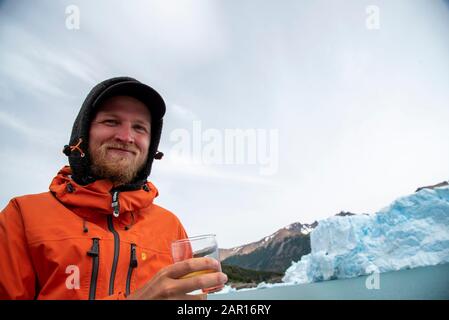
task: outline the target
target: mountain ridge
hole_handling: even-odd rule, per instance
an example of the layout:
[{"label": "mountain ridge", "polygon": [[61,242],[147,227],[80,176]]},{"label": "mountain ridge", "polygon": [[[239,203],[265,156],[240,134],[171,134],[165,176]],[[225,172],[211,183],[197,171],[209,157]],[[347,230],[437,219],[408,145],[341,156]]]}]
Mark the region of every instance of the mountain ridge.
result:
[{"label": "mountain ridge", "polygon": [[[298,261],[304,255],[310,253],[310,233],[318,224],[317,220],[310,224],[304,224],[299,222],[295,222],[280,229],[270,235],[259,240],[251,243],[227,249],[219,249],[220,253],[220,259],[223,264],[259,271],[280,272],[284,272],[290,266],[292,262]],[[339,216],[355,215],[354,213],[342,211],[334,215]]]}]

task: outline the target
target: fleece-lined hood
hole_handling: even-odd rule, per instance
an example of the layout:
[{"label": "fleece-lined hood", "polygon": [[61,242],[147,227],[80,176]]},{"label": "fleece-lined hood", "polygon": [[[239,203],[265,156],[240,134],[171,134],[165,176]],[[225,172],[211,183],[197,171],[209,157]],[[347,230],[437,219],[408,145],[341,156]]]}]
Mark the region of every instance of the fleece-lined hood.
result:
[{"label": "fleece-lined hood", "polygon": [[135,190],[144,187],[147,179],[151,172],[153,159],[159,159],[163,156],[157,149],[159,144],[162,130],[163,118],[166,109],[164,100],[154,89],[130,77],[116,77],[104,81],[95,86],[89,93],[84,101],[73,126],[69,144],[65,146],[63,152],[68,156],[70,165],[72,172],[72,179],[77,183],[81,185],[86,185],[100,179],[100,177],[95,177],[91,171],[91,161],[89,153],[89,132],[91,123],[95,114],[95,110],[107,99],[111,97],[121,95],[133,97],[143,102],[148,108],[152,116],[151,127],[151,142],[149,147],[148,158],[145,166],[131,183],[119,187],[120,191]]}]

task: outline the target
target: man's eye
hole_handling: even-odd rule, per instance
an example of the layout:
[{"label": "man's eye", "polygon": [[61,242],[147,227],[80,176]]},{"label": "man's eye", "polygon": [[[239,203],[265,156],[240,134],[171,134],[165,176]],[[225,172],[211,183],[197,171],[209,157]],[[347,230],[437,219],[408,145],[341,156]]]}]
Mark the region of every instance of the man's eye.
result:
[{"label": "man's eye", "polygon": [[136,128],[135,129],[139,132],[145,133],[148,132],[147,128],[143,126],[138,125],[134,127]]},{"label": "man's eye", "polygon": [[101,123],[112,126],[114,125],[117,125],[118,123],[118,121],[112,119],[109,119],[105,120]]}]

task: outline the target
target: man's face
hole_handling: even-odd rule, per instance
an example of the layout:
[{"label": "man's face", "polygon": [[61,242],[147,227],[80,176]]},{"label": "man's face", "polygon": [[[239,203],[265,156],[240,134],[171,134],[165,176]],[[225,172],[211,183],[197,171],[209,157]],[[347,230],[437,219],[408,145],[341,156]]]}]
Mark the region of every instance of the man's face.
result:
[{"label": "man's face", "polygon": [[91,156],[92,168],[93,173],[99,177],[111,180],[115,186],[131,182],[139,171],[145,165],[151,140],[151,116],[147,107],[141,102],[133,97],[125,96],[117,96],[108,99],[100,106],[96,115],[91,124],[89,136],[89,151]]}]

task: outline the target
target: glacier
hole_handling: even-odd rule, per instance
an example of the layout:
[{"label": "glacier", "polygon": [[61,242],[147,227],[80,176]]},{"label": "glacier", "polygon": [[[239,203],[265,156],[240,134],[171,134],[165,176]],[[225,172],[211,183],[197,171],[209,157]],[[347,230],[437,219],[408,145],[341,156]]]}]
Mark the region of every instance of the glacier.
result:
[{"label": "glacier", "polygon": [[311,233],[311,253],[302,257],[300,261],[294,262],[286,271],[283,280],[284,284],[295,284],[308,283],[329,280],[351,278],[364,275],[441,264],[449,262],[449,186],[432,189],[423,189],[413,194],[399,198],[389,206],[372,215],[336,216],[319,221],[318,225]]}]

